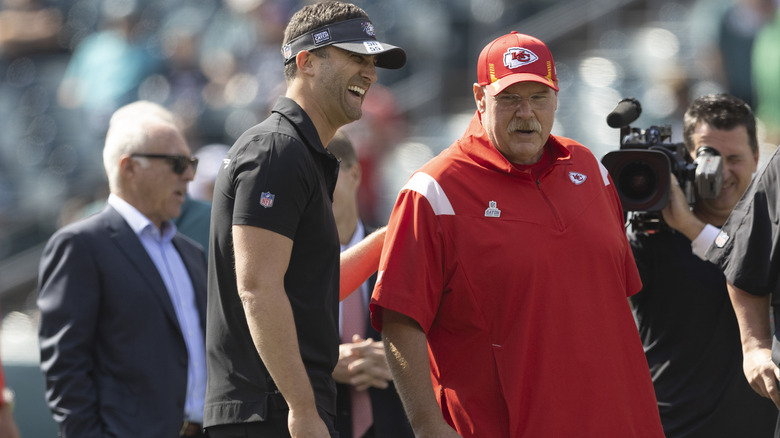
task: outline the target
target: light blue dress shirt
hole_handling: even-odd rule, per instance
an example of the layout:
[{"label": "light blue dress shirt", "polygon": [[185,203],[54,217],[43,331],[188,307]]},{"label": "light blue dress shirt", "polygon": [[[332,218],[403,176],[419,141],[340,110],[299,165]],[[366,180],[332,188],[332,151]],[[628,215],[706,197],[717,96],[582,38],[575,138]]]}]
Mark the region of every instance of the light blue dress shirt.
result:
[{"label": "light blue dress shirt", "polygon": [[176,226],[170,221],[163,224],[162,232],[147,218],[134,207],[114,194],[109,194],[108,203],[121,215],[138,237],[156,266],[164,282],[174,308],[188,352],[188,380],[185,407],[185,420],[202,424],[206,385],[206,364],[204,336],[201,327],[191,279],[180,255],[172,243],[172,239],[176,232]]}]

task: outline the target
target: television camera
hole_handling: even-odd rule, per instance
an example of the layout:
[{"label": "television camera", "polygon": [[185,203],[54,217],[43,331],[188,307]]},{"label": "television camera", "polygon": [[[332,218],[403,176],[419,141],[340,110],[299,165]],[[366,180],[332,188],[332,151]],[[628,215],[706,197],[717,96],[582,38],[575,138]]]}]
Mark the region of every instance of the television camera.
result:
[{"label": "television camera", "polygon": [[620,128],[620,149],[606,154],[602,159],[602,163],[609,172],[617,190],[624,213],[634,231],[656,232],[664,225],[660,211],[669,203],[669,193],[672,182],[671,175],[674,174],[690,206],[694,205],[697,192],[702,199],[713,199],[717,197],[722,185],[722,160],[718,150],[704,144],[696,150],[696,158],[692,159],[683,143],[671,143],[671,126],[651,126],[645,130],[629,126],[641,115],[641,104],[635,98],[627,98],[620,101],[615,108],[607,117],[607,123],[611,128]]}]

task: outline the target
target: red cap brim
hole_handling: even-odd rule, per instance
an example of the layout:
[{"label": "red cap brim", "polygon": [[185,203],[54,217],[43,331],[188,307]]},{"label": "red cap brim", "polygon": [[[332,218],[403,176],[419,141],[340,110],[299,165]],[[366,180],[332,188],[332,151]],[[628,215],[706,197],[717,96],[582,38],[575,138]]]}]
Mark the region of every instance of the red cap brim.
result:
[{"label": "red cap brim", "polygon": [[508,87],[516,83],[523,82],[537,82],[548,86],[554,90],[559,91],[557,83],[548,78],[531,73],[518,73],[505,76],[486,86],[487,93],[492,96],[494,96],[500,93]]}]

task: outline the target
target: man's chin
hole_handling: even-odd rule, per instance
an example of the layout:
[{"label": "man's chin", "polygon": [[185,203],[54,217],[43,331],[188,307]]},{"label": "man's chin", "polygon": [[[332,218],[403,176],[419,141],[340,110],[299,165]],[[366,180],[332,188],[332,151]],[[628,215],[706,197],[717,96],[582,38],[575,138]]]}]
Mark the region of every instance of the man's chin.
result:
[{"label": "man's chin", "polygon": [[168,212],[170,216],[168,220],[172,221],[180,217],[181,215],[182,210],[181,205],[177,208],[173,208]]},{"label": "man's chin", "polygon": [[697,200],[696,203],[701,203],[706,206],[709,210],[716,211],[733,210],[738,200],[739,199],[729,196],[724,196],[724,193],[721,193],[718,198],[714,199],[706,200]]}]

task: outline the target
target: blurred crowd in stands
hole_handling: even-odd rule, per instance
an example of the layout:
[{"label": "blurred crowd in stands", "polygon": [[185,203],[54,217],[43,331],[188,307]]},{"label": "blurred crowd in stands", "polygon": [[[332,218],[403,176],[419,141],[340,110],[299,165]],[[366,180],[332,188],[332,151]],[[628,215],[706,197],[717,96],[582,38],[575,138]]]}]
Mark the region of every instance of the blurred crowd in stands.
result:
[{"label": "blurred crowd in stands", "polygon": [[[645,111],[636,125],[671,124],[679,140],[682,111],[693,97],[709,92],[728,91],[752,104],[761,122],[762,137],[768,146],[780,143],[780,23],[776,0],[602,1],[396,0],[388,1],[357,1],[380,25],[382,35],[408,48],[409,62],[403,70],[380,72],[379,84],[370,91],[364,109],[364,119],[347,127],[365,171],[360,199],[363,217],[377,225],[385,221],[396,192],[412,169],[459,137],[474,109],[470,93],[475,74],[468,63],[488,39],[514,28],[547,40],[558,61],[561,94],[555,134],[573,137],[595,150],[597,157],[619,146],[617,132],[604,124],[604,117],[623,96],[639,97]],[[263,119],[273,101],[284,91],[280,46],[284,25],[306,0],[0,0],[0,261],[44,241],[59,226],[77,216],[84,206],[107,195],[100,153],[109,115],[119,106],[138,99],[154,101],[173,111],[183,122],[193,152],[210,145],[217,150],[230,145],[242,131]]]}]

